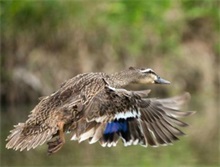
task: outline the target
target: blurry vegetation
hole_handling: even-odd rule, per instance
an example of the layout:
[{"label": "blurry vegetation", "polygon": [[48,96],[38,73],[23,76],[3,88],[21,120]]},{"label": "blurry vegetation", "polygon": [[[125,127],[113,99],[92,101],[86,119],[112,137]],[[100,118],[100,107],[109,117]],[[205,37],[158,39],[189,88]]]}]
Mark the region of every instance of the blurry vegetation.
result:
[{"label": "blurry vegetation", "polygon": [[[69,165],[76,161],[76,165],[113,165],[113,161],[118,166],[128,165],[143,166],[189,166],[194,165],[215,166],[219,165],[219,101],[220,69],[219,65],[220,57],[219,14],[220,0],[173,0],[129,1],[125,0],[117,1],[72,1],[50,0],[41,1],[17,0],[4,0],[0,2],[1,34],[1,64],[0,68],[1,80],[1,87],[0,92],[2,108],[1,110],[3,119],[8,121],[1,121],[3,127],[7,126],[2,133],[1,149],[2,165],[16,165],[26,166],[35,165]],[[56,90],[63,81],[83,72],[100,71],[111,73],[129,67],[129,66],[150,67],[173,83],[168,87],[151,87],[153,96],[161,97],[175,95],[188,90],[192,95],[191,108],[198,111],[196,115],[190,119],[192,126],[188,138],[170,148],[166,147],[155,149],[146,150],[140,147],[125,148],[121,146],[105,150],[96,145],[91,146],[84,143],[83,147],[75,143],[68,143],[62,154],[56,156],[66,160],[55,161],[52,157],[39,159],[33,156],[31,161],[20,162],[28,153],[20,153],[4,149],[4,140],[10,128],[14,124],[25,118],[31,107],[25,110],[21,109],[17,111],[9,106],[18,105],[25,106],[29,103],[37,103],[38,96],[47,95]],[[40,149],[29,154],[43,154],[44,150]],[[131,161],[133,153],[141,156]],[[65,150],[69,155],[68,161],[65,157]],[[83,157],[86,152],[86,160],[80,161]],[[78,157],[78,160],[71,159],[71,156]],[[12,155],[13,159],[7,159],[8,155]],[[17,117],[13,114],[22,115],[24,117]],[[109,159],[104,156],[108,155],[113,159]],[[81,150],[78,155],[76,149]],[[126,155],[121,156],[121,152]]]}]

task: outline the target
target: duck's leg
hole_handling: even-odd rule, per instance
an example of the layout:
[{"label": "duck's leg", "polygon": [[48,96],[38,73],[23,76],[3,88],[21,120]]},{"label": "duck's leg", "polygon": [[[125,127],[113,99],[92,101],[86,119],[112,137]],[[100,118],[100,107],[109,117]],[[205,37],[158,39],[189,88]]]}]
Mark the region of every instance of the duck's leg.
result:
[{"label": "duck's leg", "polygon": [[46,144],[48,144],[48,155],[49,155],[56,152],[61,149],[64,143],[65,143],[64,130],[64,122],[62,121],[58,123],[59,133],[59,135],[57,139],[53,141],[50,141]]}]

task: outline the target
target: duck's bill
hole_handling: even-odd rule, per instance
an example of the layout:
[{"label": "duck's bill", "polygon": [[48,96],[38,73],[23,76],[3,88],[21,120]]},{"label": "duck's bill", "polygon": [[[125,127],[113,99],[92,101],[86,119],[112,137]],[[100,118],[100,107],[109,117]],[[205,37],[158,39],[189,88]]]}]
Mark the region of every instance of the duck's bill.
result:
[{"label": "duck's bill", "polygon": [[155,84],[170,84],[170,82],[160,77],[158,77],[156,81],[155,79]]}]

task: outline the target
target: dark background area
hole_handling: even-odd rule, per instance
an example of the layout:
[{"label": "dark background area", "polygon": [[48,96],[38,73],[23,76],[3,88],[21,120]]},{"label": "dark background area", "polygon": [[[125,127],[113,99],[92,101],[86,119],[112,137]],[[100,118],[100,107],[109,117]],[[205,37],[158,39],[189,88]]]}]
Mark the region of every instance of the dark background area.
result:
[{"label": "dark background area", "polygon": [[[220,147],[219,142],[219,100],[220,70],[219,63],[220,55],[219,41],[220,0],[186,0],[114,1],[72,1],[50,0],[43,1],[25,0],[0,0],[1,36],[1,64],[0,68],[1,80],[0,94],[1,100],[1,166],[116,166],[219,166],[219,151]],[[187,109],[198,111],[191,117],[184,120],[191,125],[184,131],[188,134],[172,146],[155,148],[148,147],[147,149],[139,146],[124,147],[121,141],[116,148],[103,148],[98,144],[90,145],[86,142],[80,143],[68,141],[60,152],[52,156],[46,156],[46,145],[41,146],[34,150],[21,152],[5,149],[5,139],[14,125],[27,119],[27,115],[38,102],[38,97],[50,94],[60,87],[62,82],[80,73],[100,71],[108,73],[112,73],[130,67],[148,67],[154,69],[158,74],[172,83],[168,86],[135,86],[134,89],[153,89],[149,97],[167,97],[190,92],[192,97]]]}]

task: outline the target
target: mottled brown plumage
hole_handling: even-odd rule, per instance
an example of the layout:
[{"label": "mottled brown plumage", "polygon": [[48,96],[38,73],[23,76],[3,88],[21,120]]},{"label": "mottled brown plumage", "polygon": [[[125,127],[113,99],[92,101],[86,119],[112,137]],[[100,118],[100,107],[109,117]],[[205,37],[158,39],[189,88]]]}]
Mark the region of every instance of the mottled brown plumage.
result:
[{"label": "mottled brown plumage", "polygon": [[182,105],[189,97],[188,93],[178,97],[163,99],[156,99],[146,98],[150,91],[129,91],[121,88],[131,83],[152,83],[167,84],[169,82],[161,78],[151,69],[139,69],[133,67],[115,74],[108,75],[104,73],[89,73],[81,74],[63,83],[58,91],[48,96],[42,98],[39,103],[32,111],[25,123],[19,123],[11,132],[7,139],[7,148],[12,148],[16,150],[21,150],[34,148],[47,142],[49,154],[57,152],[65,142],[64,133],[71,132],[73,136],[71,140],[77,140],[80,142],[88,139],[90,143],[100,142],[102,146],[115,146],[120,137],[125,145],[138,144],[145,146],[149,145],[154,146],[171,144],[173,141],[178,140],[178,136],[185,134],[176,127],[184,127],[188,125],[176,118],[193,114],[193,112],[183,112],[179,111]]}]

